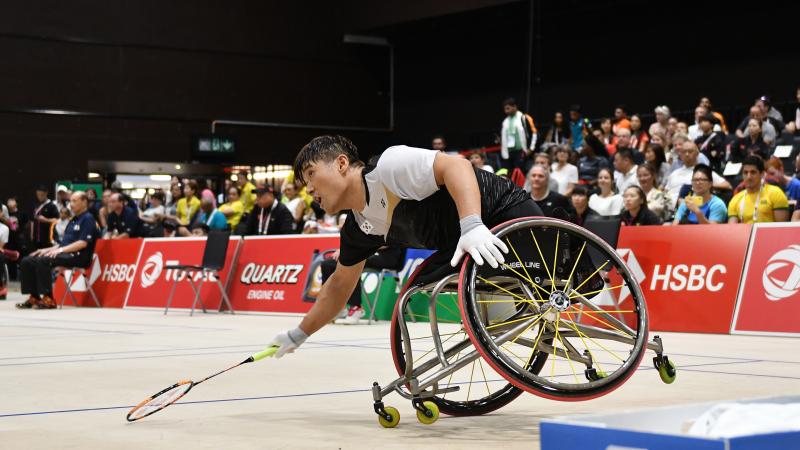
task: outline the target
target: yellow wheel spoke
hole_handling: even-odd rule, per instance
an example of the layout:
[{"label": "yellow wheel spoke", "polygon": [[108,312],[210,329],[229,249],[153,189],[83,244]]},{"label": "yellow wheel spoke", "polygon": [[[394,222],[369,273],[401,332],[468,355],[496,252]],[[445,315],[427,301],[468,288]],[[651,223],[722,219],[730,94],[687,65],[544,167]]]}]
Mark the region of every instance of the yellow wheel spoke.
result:
[{"label": "yellow wheel spoke", "polygon": [[[451,381],[455,373],[455,371],[450,374],[447,383],[445,390],[450,387],[451,383]],[[460,355],[461,351],[458,351],[455,358],[453,361],[457,361]],[[445,392],[442,397],[444,400],[445,396],[446,398],[447,392]],[[464,332],[465,337],[466,337],[466,333]]]},{"label": "yellow wheel spoke", "polygon": [[537,335],[537,337],[534,343],[531,353],[525,366],[524,369],[528,370],[527,369],[531,362],[538,349],[538,345],[541,337],[545,328],[544,325],[542,325]]},{"label": "yellow wheel spoke", "polygon": [[[492,329],[501,326],[526,320],[536,316],[537,314],[532,314],[527,316],[512,320],[494,324],[487,326],[486,329]],[[540,316],[543,314],[538,314],[538,316]]]},{"label": "yellow wheel spoke", "polygon": [[540,316],[526,328],[523,332],[519,334],[512,340],[509,342],[512,344],[516,343],[516,342],[522,335],[526,333],[544,317],[541,313]]},{"label": "yellow wheel spoke", "polygon": [[479,300],[475,302],[480,303],[513,303],[517,304],[522,303],[534,303],[534,300],[514,300],[511,299],[507,300]]},{"label": "yellow wheel spoke", "polygon": [[[587,338],[592,342],[600,347],[619,360],[625,364],[625,360],[617,355],[617,354],[610,350],[606,347],[598,342],[590,336],[586,335]],[[581,332],[576,328],[578,327],[572,327],[579,333]]]},{"label": "yellow wheel spoke", "polygon": [[468,385],[467,402],[469,401],[471,389],[471,386],[473,382],[474,373],[475,363],[473,360],[471,371],[470,380]]},{"label": "yellow wheel spoke", "polygon": [[590,348],[584,339],[584,337],[589,337],[580,331],[580,329],[574,324],[574,320],[570,312],[564,312],[569,318],[572,323],[568,322],[564,322],[569,326],[578,333],[578,335],[587,351],[588,351],[592,359],[592,362],[597,365],[602,372],[603,370],[599,362],[595,357],[592,352]]},{"label": "yellow wheel spoke", "polygon": [[572,290],[577,292],[588,280],[589,280],[596,274],[606,266],[606,265],[611,261],[607,260],[589,276],[577,287]]},{"label": "yellow wheel spoke", "polygon": [[[423,358],[435,350],[435,347],[434,347],[418,358],[413,361],[414,365],[415,365]],[[446,343],[447,342],[455,336],[455,334],[453,334],[443,341],[442,340],[442,344]]]},{"label": "yellow wheel spoke", "polygon": [[551,281],[551,294],[555,289],[555,283],[554,283],[557,265],[558,257],[558,249],[559,243],[560,233],[556,228],[556,241],[554,253],[554,264],[552,272]]},{"label": "yellow wheel spoke", "polygon": [[[583,309],[582,313],[589,315],[590,318],[597,321],[630,338],[634,338],[631,334],[616,327],[608,323],[596,316],[591,314],[606,314],[606,312],[601,312]],[[575,305],[571,306],[575,308]]]},{"label": "yellow wheel spoke", "polygon": [[[507,243],[512,250],[514,254],[524,271],[528,281],[531,285],[536,286],[532,279],[532,278],[527,270],[526,266],[521,260],[514,246],[511,244],[510,239],[506,238]],[[543,302],[544,300],[542,296],[534,288],[534,291],[539,295],[539,299]]]},{"label": "yellow wheel spoke", "polygon": [[487,280],[484,278],[478,275],[478,279],[495,287],[519,299],[523,302],[529,302],[536,301],[533,299],[527,299],[504,288],[491,281]]},{"label": "yellow wheel spoke", "polygon": [[491,396],[491,392],[485,372],[480,359],[478,359],[479,366],[483,375],[485,384],[487,390],[487,394]]},{"label": "yellow wheel spoke", "polygon": [[436,306],[441,306],[446,310],[452,314],[457,315],[455,316],[460,317],[460,312],[457,312],[455,311],[443,302],[436,301]]},{"label": "yellow wheel spoke", "polygon": [[576,384],[579,384],[580,382],[574,368],[573,364],[569,355],[569,349],[563,340],[567,338],[562,339],[559,335],[558,327],[560,319],[560,313],[556,320],[555,335],[556,339],[560,342],[564,348],[565,354],[572,372],[575,378]]},{"label": "yellow wheel spoke", "polygon": [[[417,340],[433,338],[433,335],[430,335],[426,336],[418,337],[414,338],[410,338],[410,340]],[[443,333],[439,335],[440,337],[444,336],[448,336],[456,334],[462,333],[462,331],[456,331],[458,332],[450,333]]]},{"label": "yellow wheel spoke", "polygon": [[572,299],[577,298],[581,296],[587,296],[596,294],[621,288],[627,285],[623,284],[617,286],[604,288],[599,290],[594,291],[585,293],[578,293],[569,297],[569,299]]},{"label": "yellow wheel spoke", "polygon": [[551,286],[554,286],[555,284],[553,275],[551,274],[548,266],[543,256],[541,249],[535,236],[532,229],[530,232],[538,252],[542,262],[543,267],[544,266],[551,281]]},{"label": "yellow wheel spoke", "polygon": [[571,284],[572,278],[579,262],[587,243],[588,242],[584,241],[577,258],[575,262],[567,280],[566,284],[567,288]]}]

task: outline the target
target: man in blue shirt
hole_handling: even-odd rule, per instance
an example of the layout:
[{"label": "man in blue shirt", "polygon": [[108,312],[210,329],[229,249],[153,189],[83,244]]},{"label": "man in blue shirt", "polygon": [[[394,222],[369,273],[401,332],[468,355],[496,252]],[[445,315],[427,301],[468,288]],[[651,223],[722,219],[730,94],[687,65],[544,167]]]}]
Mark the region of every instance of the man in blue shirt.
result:
[{"label": "man in blue shirt", "polygon": [[109,212],[107,218],[107,230],[104,236],[105,239],[122,239],[127,238],[140,237],[141,221],[137,209],[127,205],[123,196],[119,193],[114,193],[109,198],[108,206]]},{"label": "man in blue shirt", "polygon": [[571,106],[570,107],[569,112],[570,122],[569,122],[571,138],[571,144],[573,149],[580,152],[583,146],[584,136],[591,131],[591,124],[588,119],[584,118],[581,113],[581,106],[576,104]]},{"label": "man in blue shirt", "polygon": [[32,308],[41,309],[50,309],[55,308],[56,304],[52,297],[52,283],[51,272],[53,267],[62,267],[69,268],[76,267],[87,268],[91,263],[98,232],[94,218],[88,211],[88,197],[84,191],[76,191],[71,195],[70,204],[74,216],[67,225],[61,244],[38,250],[23,259],[20,264],[22,278],[21,292],[30,296],[25,302],[17,304],[17,308],[26,309]]}]

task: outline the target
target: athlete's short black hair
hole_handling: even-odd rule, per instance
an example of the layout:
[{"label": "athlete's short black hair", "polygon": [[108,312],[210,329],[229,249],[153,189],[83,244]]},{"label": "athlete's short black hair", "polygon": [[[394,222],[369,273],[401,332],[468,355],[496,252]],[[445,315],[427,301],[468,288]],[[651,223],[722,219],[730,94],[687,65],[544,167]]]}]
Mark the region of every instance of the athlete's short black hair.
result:
[{"label": "athlete's short black hair", "polygon": [[750,155],[745,157],[742,162],[742,166],[749,165],[754,166],[758,172],[764,172],[765,168],[764,162],[762,158],[757,155]]},{"label": "athlete's short black hair", "polygon": [[517,106],[517,102],[515,98],[511,97],[507,98],[503,101],[503,106],[511,106],[515,107]]},{"label": "athlete's short black hair", "polygon": [[319,161],[330,162],[343,153],[348,159],[351,166],[363,166],[363,162],[360,160],[357,148],[349,139],[339,135],[324,135],[316,137],[303,147],[296,157],[293,167],[295,179],[301,186],[306,183],[303,177],[303,171],[311,164]]}]

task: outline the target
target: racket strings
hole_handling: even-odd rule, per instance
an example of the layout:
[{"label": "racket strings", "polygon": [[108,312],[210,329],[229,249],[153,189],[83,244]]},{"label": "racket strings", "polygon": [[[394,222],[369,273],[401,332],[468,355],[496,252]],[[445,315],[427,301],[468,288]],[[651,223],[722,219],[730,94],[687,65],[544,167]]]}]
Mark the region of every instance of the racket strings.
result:
[{"label": "racket strings", "polygon": [[144,402],[128,414],[131,420],[135,420],[144,417],[170,405],[178,400],[191,389],[192,383],[184,383],[167,390]]}]

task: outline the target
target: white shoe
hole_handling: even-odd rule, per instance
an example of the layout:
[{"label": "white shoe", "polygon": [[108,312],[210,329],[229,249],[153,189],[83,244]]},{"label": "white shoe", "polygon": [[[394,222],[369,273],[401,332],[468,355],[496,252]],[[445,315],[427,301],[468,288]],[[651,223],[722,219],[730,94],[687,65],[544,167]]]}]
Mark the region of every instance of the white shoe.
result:
[{"label": "white shoe", "polygon": [[338,323],[350,325],[357,324],[359,323],[360,319],[364,317],[365,313],[364,309],[361,307],[352,306],[348,311],[347,317],[337,322]]}]

